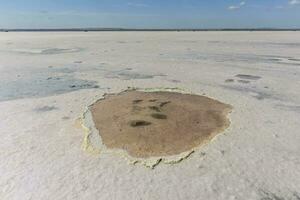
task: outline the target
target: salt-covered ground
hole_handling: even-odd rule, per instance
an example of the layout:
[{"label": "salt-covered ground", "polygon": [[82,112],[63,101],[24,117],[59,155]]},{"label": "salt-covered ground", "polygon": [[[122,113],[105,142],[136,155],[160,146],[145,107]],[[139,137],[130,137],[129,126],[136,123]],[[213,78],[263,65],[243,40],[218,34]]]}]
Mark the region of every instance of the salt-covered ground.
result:
[{"label": "salt-covered ground", "polygon": [[[0,200],[53,199],[180,199],[249,199],[300,200],[300,32],[113,32],[19,33],[0,33]],[[233,111],[230,115],[231,125],[224,133],[185,160],[175,165],[160,164],[153,170],[140,165],[130,165],[122,157],[111,154],[94,155],[82,150],[83,131],[78,124],[78,119],[93,100],[100,97],[105,93],[117,93],[128,87],[151,88],[179,88],[189,92],[206,95],[233,106]]]}]

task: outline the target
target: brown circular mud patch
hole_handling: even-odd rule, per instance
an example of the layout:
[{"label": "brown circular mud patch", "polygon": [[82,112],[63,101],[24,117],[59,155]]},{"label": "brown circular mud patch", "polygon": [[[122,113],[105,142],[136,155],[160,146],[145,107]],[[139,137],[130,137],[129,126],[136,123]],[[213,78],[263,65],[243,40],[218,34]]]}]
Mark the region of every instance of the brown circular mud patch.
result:
[{"label": "brown circular mud patch", "polygon": [[226,116],[231,111],[231,106],[209,98],[202,96],[169,92],[153,92],[128,91],[114,95],[108,95],[102,100],[96,102],[90,107],[95,126],[99,131],[102,141],[106,147],[112,149],[116,148],[125,150],[130,155],[137,158],[144,158],[176,155],[190,150],[202,144],[227,128],[230,123]]}]

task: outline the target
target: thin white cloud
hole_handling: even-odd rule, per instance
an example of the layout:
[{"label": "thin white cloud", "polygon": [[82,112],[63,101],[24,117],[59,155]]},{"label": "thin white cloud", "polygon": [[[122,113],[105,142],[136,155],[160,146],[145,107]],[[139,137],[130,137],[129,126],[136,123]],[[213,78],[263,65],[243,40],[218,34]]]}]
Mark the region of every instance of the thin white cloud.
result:
[{"label": "thin white cloud", "polygon": [[241,2],[237,5],[232,5],[228,7],[228,10],[237,10],[246,5],[246,3],[247,2],[243,1]]},{"label": "thin white cloud", "polygon": [[289,3],[291,5],[299,5],[300,4],[300,0],[290,0]]},{"label": "thin white cloud", "polygon": [[300,0],[289,0],[288,3],[288,5],[284,5],[283,7],[283,5],[279,6],[274,7],[277,9],[284,9],[289,7],[290,5],[290,7],[298,5],[300,5]]},{"label": "thin white cloud", "polygon": [[236,10],[240,8],[239,6],[230,6],[229,5],[228,10]]}]

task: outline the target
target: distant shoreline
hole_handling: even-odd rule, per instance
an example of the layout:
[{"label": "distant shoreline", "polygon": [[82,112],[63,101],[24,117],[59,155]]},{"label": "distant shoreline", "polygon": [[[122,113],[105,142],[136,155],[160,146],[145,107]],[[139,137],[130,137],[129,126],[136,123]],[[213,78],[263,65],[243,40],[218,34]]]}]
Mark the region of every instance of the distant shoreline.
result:
[{"label": "distant shoreline", "polygon": [[229,29],[231,28],[225,29],[175,29],[142,29],[112,28],[68,28],[66,29],[0,29],[0,32],[92,32],[113,31],[152,31],[156,32],[163,31],[172,31],[176,32],[183,31],[190,32],[194,32],[199,31],[197,32],[216,31],[300,31],[300,28],[296,29],[284,29],[268,28],[264,28],[244,29]]}]

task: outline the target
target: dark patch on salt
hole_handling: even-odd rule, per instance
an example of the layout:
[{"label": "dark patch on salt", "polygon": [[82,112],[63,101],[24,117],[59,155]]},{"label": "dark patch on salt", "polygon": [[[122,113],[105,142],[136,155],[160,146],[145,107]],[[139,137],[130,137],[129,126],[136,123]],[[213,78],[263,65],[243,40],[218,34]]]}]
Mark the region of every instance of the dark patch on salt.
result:
[{"label": "dark patch on salt", "polygon": [[161,102],[159,106],[162,107],[163,107],[168,104],[172,102],[170,101],[164,101],[166,102]]},{"label": "dark patch on salt", "polygon": [[239,74],[234,77],[237,77],[243,79],[254,80],[258,80],[262,78],[259,76],[251,75],[243,74]]},{"label": "dark patch on salt", "polygon": [[167,119],[167,115],[159,113],[154,113],[150,115],[152,116],[150,117],[157,119]]},{"label": "dark patch on salt", "polygon": [[160,108],[156,106],[149,106],[149,110],[150,109],[157,112],[161,112]]},{"label": "dark patch on salt", "polygon": [[34,109],[34,111],[39,112],[47,112],[55,110],[57,110],[59,109],[55,106],[41,106],[43,107],[38,107]]},{"label": "dark patch on salt", "polygon": [[132,103],[136,104],[142,102],[144,100],[138,99],[132,101],[134,102]]},{"label": "dark patch on salt", "polygon": [[142,120],[132,120],[134,121],[130,121],[130,125],[131,127],[135,127],[146,126],[151,125],[151,122],[146,121]]},{"label": "dark patch on salt", "polygon": [[251,82],[247,80],[238,80],[239,83],[248,84]]},{"label": "dark patch on salt", "polygon": [[226,79],[225,82],[227,83],[231,83],[235,81],[234,79]]}]

